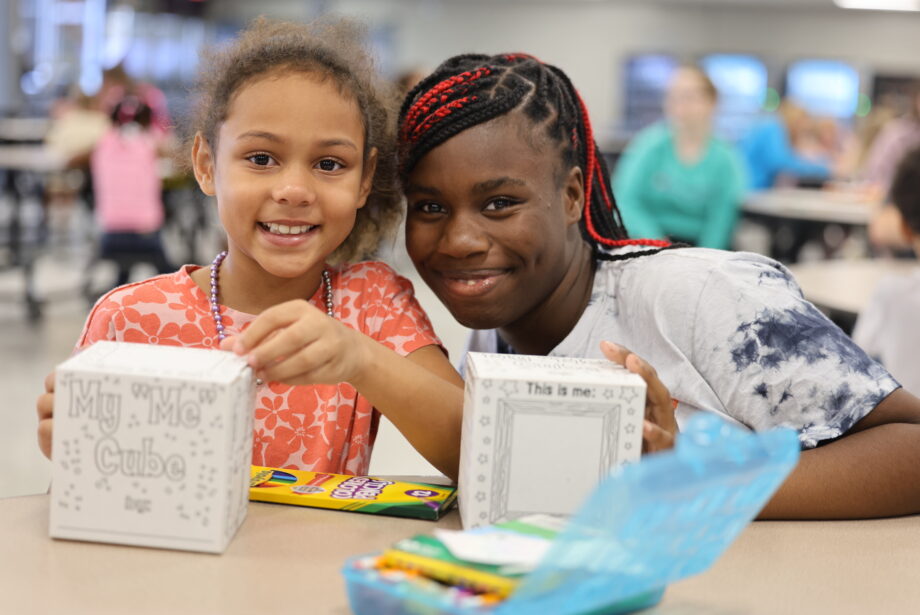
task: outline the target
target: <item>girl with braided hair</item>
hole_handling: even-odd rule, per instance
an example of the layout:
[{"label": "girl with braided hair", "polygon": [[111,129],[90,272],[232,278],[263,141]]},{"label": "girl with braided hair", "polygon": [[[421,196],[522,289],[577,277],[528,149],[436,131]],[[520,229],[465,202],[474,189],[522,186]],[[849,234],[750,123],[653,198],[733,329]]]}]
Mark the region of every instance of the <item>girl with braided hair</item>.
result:
[{"label": "girl with braided hair", "polygon": [[804,451],[798,468],[761,514],[773,518],[855,518],[920,512],[920,400],[909,393],[805,299],[785,267],[760,255],[675,246],[659,240],[630,239],[620,218],[602,157],[598,154],[586,108],[566,74],[523,53],[496,56],[462,55],[447,60],[408,94],[399,114],[399,164],[408,206],[406,229],[407,250],[420,274],[458,321],[474,330],[470,350],[559,356],[606,357],[641,375],[648,384],[645,444],[650,451],[668,447],[683,420],[696,411],[709,411],[758,431],[781,425],[796,429]]}]

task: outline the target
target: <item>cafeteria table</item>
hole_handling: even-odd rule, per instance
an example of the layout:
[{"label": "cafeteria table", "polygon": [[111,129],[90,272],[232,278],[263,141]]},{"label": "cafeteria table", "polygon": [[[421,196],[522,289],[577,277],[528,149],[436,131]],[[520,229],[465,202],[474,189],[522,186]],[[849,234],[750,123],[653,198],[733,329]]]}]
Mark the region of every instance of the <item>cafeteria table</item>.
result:
[{"label": "cafeteria table", "polygon": [[836,259],[796,264],[789,267],[807,299],[818,306],[829,310],[842,313],[855,318],[868,303],[878,282],[886,276],[897,275],[907,275],[920,269],[920,263],[912,259]]},{"label": "cafeteria table", "polygon": [[748,194],[742,204],[742,213],[748,219],[765,227],[771,235],[770,256],[784,262],[795,262],[803,245],[811,239],[819,239],[828,257],[834,254],[836,247],[829,244],[824,237],[824,231],[828,226],[835,225],[842,228],[844,235],[867,226],[876,207],[875,203],[859,193],[842,191],[794,188],[777,188]]},{"label": "cafeteria table", "polygon": [[[347,557],[382,550],[399,539],[438,528],[459,528],[459,519],[455,511],[434,522],[251,502],[248,517],[224,554],[217,555],[55,540],[48,538],[49,495],[0,499],[0,613],[59,613],[78,614],[245,613],[340,615],[349,613],[344,581],[340,571]],[[661,603],[648,614],[701,615],[804,613],[833,613],[837,615],[884,613],[891,615],[916,613],[920,604],[920,515],[882,520],[817,522],[753,522],[709,571],[669,586]]]},{"label": "cafeteria table", "polygon": [[[24,283],[24,298],[29,317],[35,319],[41,316],[41,302],[34,290],[34,264],[38,245],[43,242],[46,229],[44,205],[41,205],[41,216],[37,224],[33,225],[32,236],[27,237],[22,226],[23,203],[30,186],[42,186],[42,181],[31,178],[37,177],[41,178],[50,173],[64,169],[67,161],[61,154],[44,145],[26,144],[0,145],[0,172],[4,173],[3,192],[12,205],[6,230],[6,242],[9,253],[9,265],[22,268]],[[43,198],[39,193],[36,198]]]}]

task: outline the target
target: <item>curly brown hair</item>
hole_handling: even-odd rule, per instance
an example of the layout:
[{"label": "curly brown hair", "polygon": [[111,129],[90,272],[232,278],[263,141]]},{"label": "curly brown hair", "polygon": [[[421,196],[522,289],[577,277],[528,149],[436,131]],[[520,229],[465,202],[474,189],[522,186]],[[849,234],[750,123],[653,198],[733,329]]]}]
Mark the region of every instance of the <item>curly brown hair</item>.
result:
[{"label": "curly brown hair", "polygon": [[393,88],[379,79],[373,61],[363,46],[365,29],[353,22],[341,19],[323,20],[307,24],[283,22],[260,18],[253,22],[228,45],[203,51],[198,77],[193,90],[194,100],[186,124],[183,155],[187,161],[195,133],[200,132],[211,148],[215,148],[220,124],[226,119],[230,103],[243,86],[270,73],[291,71],[315,74],[332,80],[344,95],[355,100],[362,115],[365,137],[364,162],[373,148],[377,149],[377,164],[366,205],[358,211],[353,229],[344,242],[329,258],[334,262],[350,262],[365,259],[375,254],[382,239],[393,234],[401,216],[401,196],[396,183],[393,125],[391,118],[395,103]]}]

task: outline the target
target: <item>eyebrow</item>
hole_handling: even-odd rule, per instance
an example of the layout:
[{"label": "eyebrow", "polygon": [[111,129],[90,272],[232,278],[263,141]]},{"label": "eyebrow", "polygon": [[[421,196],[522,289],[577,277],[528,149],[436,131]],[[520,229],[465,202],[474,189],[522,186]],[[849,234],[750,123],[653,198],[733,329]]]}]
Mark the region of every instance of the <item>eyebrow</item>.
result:
[{"label": "eyebrow", "polygon": [[[477,193],[488,192],[506,185],[525,186],[526,182],[520,179],[509,177],[500,177],[476,183],[472,188],[472,192]],[[421,185],[410,182],[406,184],[405,193],[416,193],[425,194],[431,196],[440,196],[441,192],[435,188]]]},{"label": "eyebrow", "polygon": [[526,181],[519,179],[505,176],[476,183],[472,188],[472,191],[477,193],[488,192],[503,186],[509,185],[518,186],[526,186]]},{"label": "eyebrow", "polygon": [[431,196],[440,196],[441,192],[435,188],[421,185],[410,182],[406,184],[405,191],[407,193],[418,193],[425,194]]},{"label": "eyebrow", "polygon": [[279,142],[282,141],[281,137],[273,133],[262,131],[251,130],[245,132],[241,134],[237,137],[238,139],[251,138],[260,138],[275,142]]},{"label": "eyebrow", "polygon": [[[284,140],[282,137],[270,132],[254,130],[250,130],[239,135],[237,139],[252,138],[259,138],[278,143]],[[320,141],[319,144],[322,147],[345,146],[357,151],[359,147],[352,141],[345,138],[331,138]]]}]

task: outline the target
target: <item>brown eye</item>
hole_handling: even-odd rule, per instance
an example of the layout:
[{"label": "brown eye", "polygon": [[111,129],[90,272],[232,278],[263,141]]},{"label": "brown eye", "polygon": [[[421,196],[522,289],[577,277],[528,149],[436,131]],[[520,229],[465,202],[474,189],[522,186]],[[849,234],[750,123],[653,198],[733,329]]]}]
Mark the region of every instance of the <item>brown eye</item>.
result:
[{"label": "brown eye", "polygon": [[328,172],[333,172],[339,170],[342,166],[338,161],[331,159],[324,159],[319,162],[318,166],[320,170]]},{"label": "brown eye", "polygon": [[484,209],[487,211],[499,211],[510,207],[515,204],[512,200],[503,197],[499,197],[489,201]]},{"label": "brown eye", "polygon": [[265,153],[258,153],[247,157],[247,160],[258,166],[268,166],[272,161],[272,157]]},{"label": "brown eye", "polygon": [[435,202],[428,201],[420,202],[413,207],[417,211],[424,214],[438,214],[443,213],[447,210],[440,204]]}]

